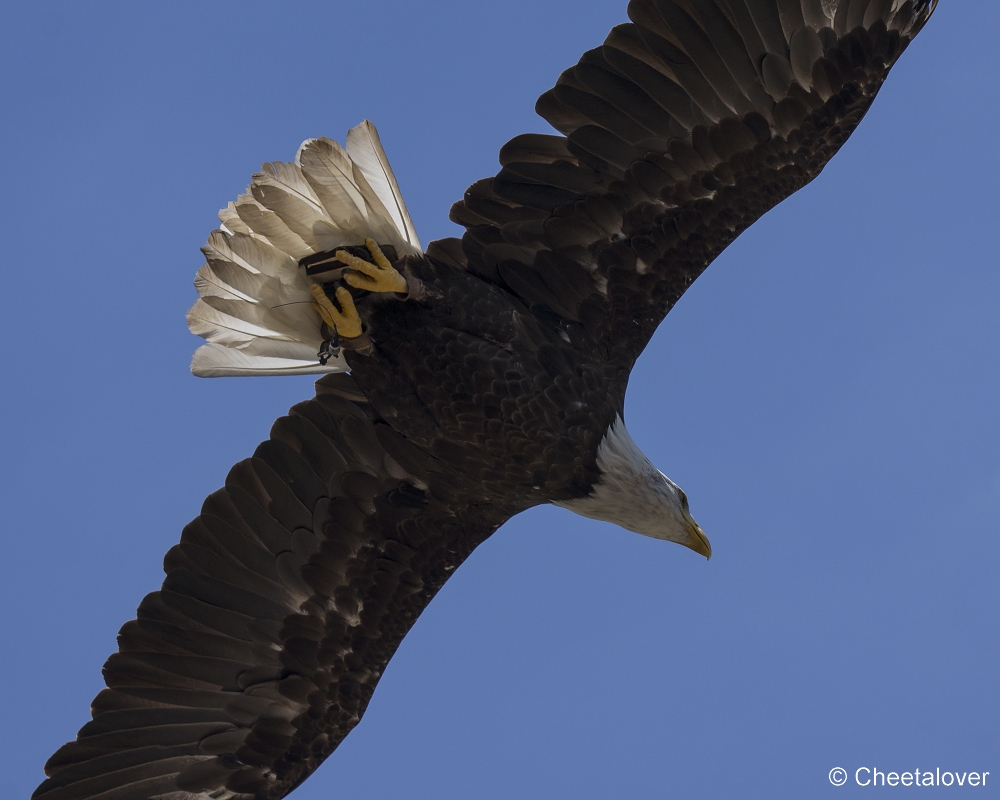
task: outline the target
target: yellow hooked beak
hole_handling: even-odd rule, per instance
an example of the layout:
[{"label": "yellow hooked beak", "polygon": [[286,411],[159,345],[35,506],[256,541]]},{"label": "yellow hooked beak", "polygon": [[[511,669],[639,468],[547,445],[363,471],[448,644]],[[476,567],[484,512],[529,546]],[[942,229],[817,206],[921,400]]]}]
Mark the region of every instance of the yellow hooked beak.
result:
[{"label": "yellow hooked beak", "polygon": [[690,541],[681,543],[710,560],[712,553],[710,542],[705,534],[689,513],[682,511]]}]

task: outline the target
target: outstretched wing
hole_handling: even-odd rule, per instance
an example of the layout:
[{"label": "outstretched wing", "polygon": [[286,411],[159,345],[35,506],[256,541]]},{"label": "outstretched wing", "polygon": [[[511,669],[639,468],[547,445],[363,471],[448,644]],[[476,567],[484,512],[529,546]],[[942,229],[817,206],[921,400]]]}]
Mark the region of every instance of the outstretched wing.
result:
[{"label": "outstretched wing", "polygon": [[496,512],[464,502],[463,479],[408,443],[375,416],[349,376],[338,373],[317,382],[318,397],[293,407],[251,458],[234,466],[223,489],[212,495],[165,559],[166,578],[160,591],[148,595],[119,635],[120,651],[109,658],[104,670],[107,687],[92,703],[93,719],[45,765],[49,778],[35,791],[34,800],[86,800],[90,798],[196,800],[209,797],[280,799],[310,775],[359,721],[385,666],[411,625],[456,567],[503,521]]},{"label": "outstretched wing", "polygon": [[564,136],[525,134],[510,141],[500,151],[501,172],[472,185],[452,210],[452,219],[467,228],[459,246],[454,239],[431,243],[428,255],[455,263],[509,290],[544,315],[556,314],[564,325],[580,325],[609,356],[630,367],[668,311],[709,263],[752,222],[818,175],[865,114],[893,63],[931,15],[937,0],[632,0],[627,10],[633,23],[616,26],[600,48],[587,52],[538,102],[535,110]]}]

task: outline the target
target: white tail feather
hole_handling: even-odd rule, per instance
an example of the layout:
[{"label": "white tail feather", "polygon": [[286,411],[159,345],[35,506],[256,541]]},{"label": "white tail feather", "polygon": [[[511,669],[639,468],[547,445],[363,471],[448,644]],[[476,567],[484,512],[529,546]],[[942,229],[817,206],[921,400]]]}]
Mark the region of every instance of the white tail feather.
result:
[{"label": "white tail feather", "polygon": [[251,234],[249,227],[239,218],[234,202],[230,202],[225,209],[220,210],[219,215],[220,221],[224,230],[229,233],[238,233]]},{"label": "white tail feather", "polygon": [[367,181],[389,213],[396,228],[403,233],[411,246],[419,252],[420,246],[414,226],[407,210],[395,178],[383,149],[375,126],[369,120],[364,120],[361,124],[350,130],[347,136],[346,147],[347,153],[364,175]]},{"label": "white tail feather", "polygon": [[[192,363],[192,372],[199,377],[231,377],[296,375],[315,374],[317,363],[315,359],[296,359],[285,356],[279,357],[255,356],[246,354],[242,351],[212,343],[199,347],[195,352]],[[324,371],[348,371],[342,359],[330,360]]]},{"label": "white tail feather", "polygon": [[419,241],[374,126],[366,120],[348,133],[346,149],[328,139],[309,139],[300,147],[294,163],[267,163],[254,177],[248,190],[219,213],[222,229],[213,231],[203,251],[208,262],[198,271],[195,283],[200,298],[188,312],[189,329],[209,342],[196,351],[190,369],[199,377],[307,374],[347,371],[341,357],[320,365],[317,353],[322,348],[321,319],[312,305],[311,282],[297,262],[305,256],[342,246],[361,245],[367,237],[395,246],[399,255],[420,255]]}]

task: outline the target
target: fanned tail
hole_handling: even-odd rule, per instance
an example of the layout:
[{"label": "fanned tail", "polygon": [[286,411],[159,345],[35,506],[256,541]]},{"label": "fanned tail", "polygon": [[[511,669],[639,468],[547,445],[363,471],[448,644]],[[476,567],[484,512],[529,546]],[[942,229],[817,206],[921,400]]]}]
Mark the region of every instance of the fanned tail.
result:
[{"label": "fanned tail", "polygon": [[219,213],[222,228],[212,232],[203,251],[207,259],[194,280],[200,297],[186,316],[190,330],[209,342],[196,351],[190,369],[198,377],[305,374],[347,371],[342,357],[320,360],[318,353],[323,347],[322,320],[313,307],[309,286],[313,282],[298,265],[305,256],[343,246],[361,245],[367,237],[395,247],[398,255],[420,255],[420,243],[374,125],[366,120],[347,133],[347,149],[324,137],[303,142],[293,163],[279,162],[265,164],[252,178],[249,189]]}]

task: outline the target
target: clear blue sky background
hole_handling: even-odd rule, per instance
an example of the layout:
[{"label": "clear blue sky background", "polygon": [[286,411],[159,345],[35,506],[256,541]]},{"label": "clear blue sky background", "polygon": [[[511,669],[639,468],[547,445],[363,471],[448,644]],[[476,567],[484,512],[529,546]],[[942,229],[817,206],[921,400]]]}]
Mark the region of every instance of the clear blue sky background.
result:
[{"label": "clear blue sky background", "polygon": [[[547,507],[509,522],[460,569],[403,642],[359,728],[294,798],[387,798],[835,797],[862,793],[827,783],[830,768],[989,770],[1000,797],[1000,539],[1000,265],[997,257],[1000,4],[989,0],[947,0],[902,59],[863,125],[819,179],[754,226],[691,289],[660,329],[634,371],[627,402],[629,429],[654,462],[683,487],[716,552],[709,564],[688,551]],[[0,796],[23,799],[41,779],[43,761],[84,723],[118,628],[162,578],[161,558],[234,462],[250,454],[277,416],[312,392],[309,378],[197,380],[187,372],[195,340],[183,325],[202,245],[220,207],[240,193],[262,160],[290,160],[304,137],[342,135],[365,116],[376,122],[423,241],[457,233],[446,212],[469,183],[496,172],[498,147],[518,132],[547,130],[531,109],[537,96],[625,16],[625,0],[509,0],[497,2],[0,3],[0,107],[3,377],[0,381],[2,477]]]}]

